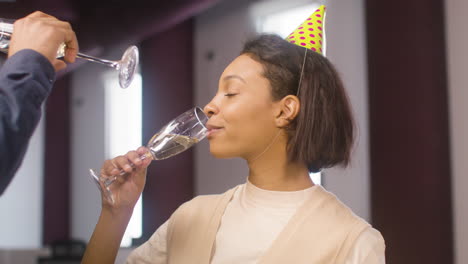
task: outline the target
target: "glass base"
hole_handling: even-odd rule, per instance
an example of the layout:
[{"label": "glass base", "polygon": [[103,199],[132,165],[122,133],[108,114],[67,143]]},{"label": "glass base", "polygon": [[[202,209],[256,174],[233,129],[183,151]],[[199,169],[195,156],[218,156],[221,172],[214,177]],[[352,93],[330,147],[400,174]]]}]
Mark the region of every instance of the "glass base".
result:
[{"label": "glass base", "polygon": [[90,169],[90,174],[93,180],[96,184],[104,197],[109,203],[114,204],[114,199],[112,193],[110,189],[110,184],[114,181],[112,180],[107,180],[101,181],[101,178],[99,174],[97,173],[92,169]]},{"label": "glass base", "polygon": [[122,88],[126,88],[129,86],[133,79],[138,66],[139,58],[139,54],[138,49],[136,46],[132,46],[128,48],[127,49],[122,57],[121,61],[119,63],[119,84]]}]

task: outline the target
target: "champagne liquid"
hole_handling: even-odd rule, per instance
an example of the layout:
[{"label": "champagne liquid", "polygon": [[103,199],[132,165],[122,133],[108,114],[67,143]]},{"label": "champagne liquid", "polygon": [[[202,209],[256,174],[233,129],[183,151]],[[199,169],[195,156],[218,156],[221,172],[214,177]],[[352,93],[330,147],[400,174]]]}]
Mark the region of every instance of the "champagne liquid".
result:
[{"label": "champagne liquid", "polygon": [[174,134],[155,134],[151,139],[148,145],[148,147],[153,155],[154,159],[159,160],[166,159],[182,152],[189,148],[200,140],[186,136]]}]

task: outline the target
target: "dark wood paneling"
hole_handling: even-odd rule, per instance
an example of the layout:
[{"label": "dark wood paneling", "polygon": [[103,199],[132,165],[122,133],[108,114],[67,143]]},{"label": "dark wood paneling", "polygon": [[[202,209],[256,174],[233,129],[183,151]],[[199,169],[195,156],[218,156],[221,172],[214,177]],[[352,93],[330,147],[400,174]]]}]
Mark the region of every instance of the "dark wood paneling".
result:
[{"label": "dark wood paneling", "polygon": [[370,119],[372,221],[374,226],[381,231],[386,241],[387,249],[387,263],[397,264],[402,263],[448,264],[453,263],[453,249],[451,187],[446,70],[444,33],[444,4],[442,0],[386,1],[378,1],[366,0],[366,11],[368,44]]},{"label": "dark wood paneling", "polygon": [[43,244],[49,244],[54,241],[69,239],[70,231],[70,194],[70,137],[70,111],[69,107],[70,89],[70,76],[65,76],[57,80],[46,104],[46,111],[45,119],[46,123],[45,140],[45,158],[43,196]]}]

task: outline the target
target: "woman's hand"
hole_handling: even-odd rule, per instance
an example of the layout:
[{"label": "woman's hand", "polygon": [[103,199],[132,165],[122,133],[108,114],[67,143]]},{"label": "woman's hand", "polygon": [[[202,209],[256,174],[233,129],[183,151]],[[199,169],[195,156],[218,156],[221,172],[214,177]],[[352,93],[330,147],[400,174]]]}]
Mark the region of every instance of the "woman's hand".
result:
[{"label": "woman's hand", "polygon": [[[103,209],[107,209],[116,212],[122,210],[132,210],[139,198],[143,190],[146,180],[146,168],[151,162],[150,154],[148,149],[144,147],[140,147],[135,151],[130,151],[126,154],[104,162],[101,171],[101,176],[105,178],[110,177],[118,177],[110,186],[111,191],[113,195],[114,202],[113,204],[103,197],[102,196],[103,205]],[[140,158],[143,154],[147,157],[143,159]],[[101,181],[101,188],[105,188],[104,187]]]},{"label": "woman's hand", "polygon": [[[144,187],[146,178],[146,169],[152,160],[151,155],[148,149],[144,147],[140,147],[135,151],[130,151],[126,154],[104,162],[101,171],[101,177],[113,177],[117,176],[117,180],[110,185],[114,200],[114,204],[110,202],[102,196],[103,205],[100,217],[88,244],[81,263],[85,264],[104,263],[115,263],[116,258],[120,243],[132,214],[135,205]],[[143,155],[147,156],[144,160],[139,158]],[[105,187],[101,181],[101,188]],[[122,172],[125,172],[122,176]]]}]

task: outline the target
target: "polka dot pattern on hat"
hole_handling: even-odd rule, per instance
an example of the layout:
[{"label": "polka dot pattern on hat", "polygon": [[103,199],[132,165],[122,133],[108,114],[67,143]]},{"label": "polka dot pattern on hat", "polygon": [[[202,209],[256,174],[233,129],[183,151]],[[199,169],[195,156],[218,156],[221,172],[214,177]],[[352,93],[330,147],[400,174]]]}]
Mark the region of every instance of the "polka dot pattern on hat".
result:
[{"label": "polka dot pattern on hat", "polygon": [[323,24],[326,7],[322,5],[308,18],[295,30],[285,39],[289,42],[309,49],[322,54],[322,48],[323,30],[324,32]]}]

